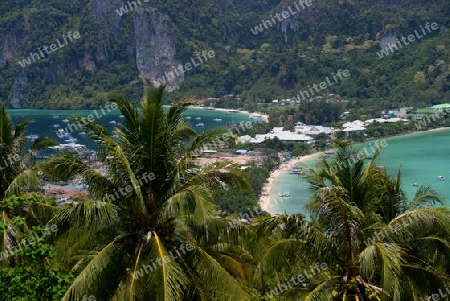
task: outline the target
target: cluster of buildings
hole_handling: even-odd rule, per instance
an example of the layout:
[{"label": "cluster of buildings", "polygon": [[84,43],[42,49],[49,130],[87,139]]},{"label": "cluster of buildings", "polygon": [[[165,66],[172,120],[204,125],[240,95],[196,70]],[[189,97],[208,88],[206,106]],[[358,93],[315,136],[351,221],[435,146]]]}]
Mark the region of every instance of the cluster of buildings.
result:
[{"label": "cluster of buildings", "polygon": [[400,121],[405,123],[405,124],[409,122],[409,120],[408,119],[396,117],[385,119],[387,118],[379,118],[369,119],[365,121],[357,120],[351,122],[347,122],[343,124],[343,128],[342,131],[347,133],[355,131],[362,131],[366,130],[366,127],[374,123],[386,124],[387,123],[395,123]]},{"label": "cluster of buildings", "polygon": [[[339,94],[328,94],[324,96],[318,96],[310,97],[306,100],[307,102],[316,101],[334,102],[349,102],[346,100],[341,100]],[[286,106],[293,105],[301,103],[301,100],[300,100],[295,97],[293,99],[289,98],[275,99],[271,101],[273,107],[274,106]]]},{"label": "cluster of buildings", "polygon": [[298,122],[295,127],[295,131],[283,130],[283,127],[274,127],[269,133],[256,135],[254,138],[248,135],[242,136],[238,138],[238,142],[245,143],[245,142],[256,143],[260,143],[267,139],[272,139],[276,137],[280,140],[286,142],[294,142],[310,144],[314,144],[314,139],[311,135],[317,135],[321,133],[324,133],[332,137],[336,129],[322,126],[306,125],[304,123]]},{"label": "cluster of buildings", "polygon": [[[380,118],[369,119],[364,121],[356,120],[344,123],[342,129],[338,129],[330,127],[311,125],[307,125],[300,122],[296,123],[295,127],[295,131],[283,130],[283,127],[274,127],[268,134],[260,134],[253,137],[246,135],[238,138],[238,142],[244,143],[248,142],[258,144],[267,139],[272,139],[276,137],[283,142],[292,142],[305,143],[310,145],[314,145],[314,136],[323,133],[331,137],[338,131],[342,131],[348,133],[356,131],[365,131],[368,126],[374,123],[384,124],[402,122],[406,124],[413,120],[419,120],[431,114],[435,114],[438,112],[442,112],[450,108],[450,104],[446,103],[432,106],[424,109],[416,109],[408,107],[392,110],[383,111]],[[342,116],[346,116],[350,112],[344,112]]]}]

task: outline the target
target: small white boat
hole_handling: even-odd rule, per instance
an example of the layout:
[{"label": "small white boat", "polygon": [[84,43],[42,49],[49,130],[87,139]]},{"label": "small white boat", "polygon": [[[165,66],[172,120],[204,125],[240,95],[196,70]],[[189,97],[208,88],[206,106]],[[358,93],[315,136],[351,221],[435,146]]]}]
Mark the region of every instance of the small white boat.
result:
[{"label": "small white boat", "polygon": [[77,139],[75,138],[71,138],[63,140],[68,143],[73,143],[77,141]]},{"label": "small white boat", "polygon": [[117,122],[113,120],[108,123],[112,124],[116,124]]},{"label": "small white boat", "polygon": [[194,126],[198,127],[204,127],[204,123],[199,123]]},{"label": "small white boat", "polygon": [[119,115],[119,118],[125,118],[125,116],[123,115]]},{"label": "small white boat", "polygon": [[86,135],[86,132],[80,132],[79,135],[83,135],[82,136]]},{"label": "small white boat", "polygon": [[280,192],[276,195],[279,197],[290,197],[290,193],[288,192]]},{"label": "small white boat", "polygon": [[190,120],[191,118],[191,116],[186,116],[185,118],[186,120]]},{"label": "small white boat", "polygon": [[219,122],[223,121],[222,120],[221,118],[215,118],[212,120]]},{"label": "small white boat", "polygon": [[67,123],[69,123],[69,120],[67,119],[63,119],[62,122]]},{"label": "small white boat", "polygon": [[445,177],[443,176],[438,176],[437,179],[441,181],[445,181]]},{"label": "small white boat", "polygon": [[26,138],[28,141],[34,141],[40,136],[32,134],[31,135],[27,135]]},{"label": "small white boat", "polygon": [[194,119],[199,120],[201,119],[201,117],[197,117]]},{"label": "small white boat", "polygon": [[419,185],[418,183],[414,183],[412,184],[411,185],[411,186],[416,187],[420,186]]},{"label": "small white boat", "polygon": [[55,124],[50,127],[58,128],[61,126],[59,124]]}]

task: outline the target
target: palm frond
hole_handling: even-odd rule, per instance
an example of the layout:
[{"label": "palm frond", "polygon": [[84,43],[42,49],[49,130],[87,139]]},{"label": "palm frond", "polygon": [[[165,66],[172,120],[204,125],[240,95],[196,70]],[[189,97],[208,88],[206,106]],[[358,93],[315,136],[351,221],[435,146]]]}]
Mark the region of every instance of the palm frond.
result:
[{"label": "palm frond", "polygon": [[308,294],[304,300],[307,301],[333,301],[334,299],[332,296],[333,286],[333,282],[336,280],[332,278],[331,277],[328,281],[324,281],[321,283],[316,287]]},{"label": "palm frond", "polygon": [[215,211],[215,206],[211,203],[212,197],[211,191],[200,185],[190,185],[175,194],[163,204],[164,212],[165,212],[164,217],[181,217],[185,216],[190,217],[192,221],[199,225],[204,225],[207,218],[211,216]]},{"label": "palm frond", "polygon": [[191,240],[188,242],[195,247],[192,251],[186,254],[182,259],[195,273],[201,279],[207,284],[209,288],[216,292],[221,292],[225,294],[229,300],[250,300],[250,296],[248,294],[239,284],[226,270],[226,269],[219,264],[216,259],[209,254],[193,241]]},{"label": "palm frond", "polygon": [[55,146],[59,144],[59,143],[47,137],[41,136],[39,136],[32,144],[30,147],[30,151],[32,151],[41,150],[51,146]]},{"label": "palm frond", "polygon": [[16,176],[9,185],[5,193],[7,195],[14,195],[12,194],[20,195],[23,191],[27,190],[32,191],[40,187],[42,183],[37,171],[31,168],[25,170]]},{"label": "palm frond", "polygon": [[[153,286],[153,296],[155,296],[157,300],[172,301],[182,300],[184,294],[184,290],[188,288],[190,284],[190,280],[189,279],[174,257],[168,251],[165,246],[163,241],[156,232],[153,232],[153,236],[148,243],[149,254],[147,262],[151,267],[153,263],[153,267],[146,277],[147,281]],[[155,266],[155,260],[158,262],[159,266]],[[184,256],[178,252],[176,253],[180,256]],[[149,259],[153,262],[151,264]]]},{"label": "palm frond", "polygon": [[402,271],[401,267],[406,257],[406,252],[396,244],[382,243],[374,243],[366,248],[360,253],[359,258],[362,278],[369,279],[375,274],[379,274],[381,278],[381,286],[383,289],[383,293],[387,296],[392,296],[394,292],[400,283],[398,282]]},{"label": "palm frond", "polygon": [[82,270],[70,286],[62,299],[64,301],[68,301],[79,300],[76,298],[81,298],[86,295],[95,295],[102,292],[108,295],[112,295],[112,293],[120,282],[122,277],[121,272],[123,271],[122,260],[121,258],[123,255],[120,248],[116,246],[114,242],[111,242],[90,258],[90,260],[86,267]]},{"label": "palm frond", "polygon": [[113,204],[107,202],[93,201],[87,201],[62,208],[49,222],[49,224],[55,224],[60,226],[59,228],[68,230],[72,227],[87,225],[94,228],[98,227],[102,227],[106,228],[120,223],[120,208]]},{"label": "palm frond", "polygon": [[439,205],[444,206],[444,201],[441,195],[434,189],[430,186],[420,186],[417,190],[413,198],[406,209],[408,211],[420,208],[421,207],[433,207]]},{"label": "palm frond", "polygon": [[298,262],[300,258],[301,262],[302,256],[296,258],[291,255],[296,254],[302,254],[302,246],[305,243],[297,239],[279,239],[273,244],[269,247],[264,255],[260,260],[254,274],[254,280],[259,281],[264,274],[271,274],[275,270],[291,265]]}]

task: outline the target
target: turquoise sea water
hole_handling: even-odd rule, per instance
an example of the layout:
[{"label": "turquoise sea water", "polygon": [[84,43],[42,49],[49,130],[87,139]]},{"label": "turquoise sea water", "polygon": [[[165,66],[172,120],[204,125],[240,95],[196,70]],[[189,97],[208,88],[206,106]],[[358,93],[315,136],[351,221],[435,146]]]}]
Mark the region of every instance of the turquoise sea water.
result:
[{"label": "turquoise sea water", "polygon": [[[81,131],[69,131],[68,124],[61,121],[71,117],[79,116],[87,118],[89,115],[93,115],[96,122],[104,126],[111,132],[116,125],[109,123],[114,120],[119,123],[124,120],[119,118],[120,112],[117,110],[108,111],[107,109],[87,110],[44,110],[18,109],[16,110],[7,110],[14,123],[25,120],[35,120],[28,128],[27,134],[43,134],[52,138],[61,143],[66,143],[56,135],[58,129],[63,129],[67,128],[67,132],[71,133],[73,137],[78,139],[77,143],[86,145],[91,149],[96,149],[96,145],[94,141],[86,136],[77,135]],[[184,119],[191,123],[197,132],[221,126],[224,127],[230,124],[239,123],[243,121],[255,121],[255,119],[249,119],[248,114],[236,113],[230,113],[225,111],[211,110],[207,110],[195,108],[190,108],[185,112],[185,116],[191,116],[190,120]],[[204,127],[196,127],[195,124],[204,123]],[[221,121],[213,121],[217,118],[223,119]],[[202,119],[194,119],[199,116]],[[58,124],[60,127],[53,127]],[[240,127],[241,130],[246,127]]]},{"label": "turquoise sea water", "polygon": [[[425,132],[386,139],[387,144],[383,149],[380,155],[377,159],[378,163],[383,165],[387,168],[389,173],[396,174],[400,167],[403,175],[403,186],[409,199],[413,197],[418,187],[411,186],[412,182],[421,185],[430,185],[440,193],[446,200],[446,205],[450,205],[450,129],[440,131]],[[274,186],[274,193],[283,192],[290,192],[291,198],[284,198],[283,202],[274,206],[273,212],[277,214],[286,212],[290,214],[297,213],[305,213],[302,208],[310,199],[310,191],[307,184],[303,179],[296,175],[291,175],[286,171],[276,179]],[[315,157],[303,163],[309,167],[314,167],[318,159]],[[373,142],[360,144],[355,147],[362,149],[365,147],[369,152]],[[440,181],[436,179],[441,175],[445,177],[447,181]]]}]

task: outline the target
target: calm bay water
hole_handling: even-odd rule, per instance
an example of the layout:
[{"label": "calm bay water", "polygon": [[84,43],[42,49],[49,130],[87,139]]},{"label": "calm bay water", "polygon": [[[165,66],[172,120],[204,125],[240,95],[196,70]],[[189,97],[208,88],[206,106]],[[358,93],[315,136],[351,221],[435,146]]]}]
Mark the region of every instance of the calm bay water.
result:
[{"label": "calm bay water", "polygon": [[[418,188],[411,186],[412,182],[421,185],[430,185],[445,197],[446,202],[450,202],[450,129],[440,131],[420,133],[386,139],[387,145],[382,151],[377,162],[384,165],[391,174],[396,174],[399,167],[403,175],[403,186],[410,200]],[[14,123],[25,120],[34,120],[35,122],[29,126],[27,134],[44,134],[60,142],[65,143],[56,134],[58,128],[67,128],[67,124],[62,122],[63,119],[78,116],[86,117],[91,114],[97,116],[96,121],[112,132],[115,126],[111,121],[121,122],[120,111],[103,112],[99,110],[78,110],[74,111],[64,110],[39,110],[22,109],[8,111]],[[307,183],[301,177],[284,172],[277,179],[274,184],[274,192],[289,192],[292,197],[286,198],[273,209],[274,213],[297,213],[302,212],[303,207],[310,199],[310,191]],[[222,111],[189,108],[184,115],[192,117],[188,121],[193,124],[204,123],[204,127],[193,127],[198,131],[210,129],[214,127],[247,121],[256,121],[249,118],[247,114],[233,113]],[[90,139],[80,135],[75,131],[71,134],[78,139],[77,143],[84,144],[91,149],[96,149],[96,144]],[[307,166],[313,168],[317,161],[317,157],[303,162]],[[356,146],[362,150],[365,146],[369,151],[372,144],[367,143]],[[436,180],[439,175],[445,176],[447,180],[443,181]],[[221,122],[213,120],[221,117]],[[54,127],[57,123],[60,127]],[[194,119],[198,117],[202,119]]]},{"label": "calm bay water", "polygon": [[[425,132],[386,139],[388,145],[383,148],[377,162],[385,166],[389,173],[396,175],[399,168],[401,168],[403,186],[409,199],[412,199],[418,187],[411,186],[412,182],[421,185],[430,185],[444,197],[446,206],[450,204],[450,129],[440,131]],[[285,212],[289,214],[304,212],[303,207],[310,199],[310,191],[306,182],[298,176],[285,172],[279,176],[274,185],[274,192],[290,192],[291,197],[285,199],[273,209],[274,213],[280,214]],[[318,160],[317,157],[303,162],[309,167],[313,168]],[[356,145],[361,150],[365,147],[370,151],[369,143]],[[441,175],[445,177],[447,181],[440,181],[436,179]]]},{"label": "calm bay water", "polygon": [[[111,132],[117,126],[109,122],[114,121],[119,123],[124,120],[119,117],[120,113],[117,109],[109,112],[105,109],[89,110],[43,110],[20,109],[16,110],[7,110],[14,123],[26,120],[35,120],[28,128],[27,134],[42,134],[54,139],[61,143],[67,143],[62,139],[58,138],[57,133],[57,129],[64,129],[68,127],[67,123],[62,122],[62,120],[77,116],[84,117],[91,115],[95,116],[95,121],[104,126]],[[249,119],[248,114],[236,113],[230,113],[225,111],[211,110],[207,110],[195,108],[190,108],[185,112],[185,116],[191,116],[190,120],[184,119],[189,121],[198,132],[220,126],[226,127],[229,124],[239,123],[242,121],[255,121],[255,119]],[[77,143],[86,145],[89,149],[96,149],[96,143],[91,139],[86,136],[82,136],[78,134],[81,131],[71,131],[67,129],[67,132],[71,133],[73,137],[77,138]],[[196,127],[195,124],[203,123],[205,127]],[[222,121],[215,121],[216,118],[222,119]],[[197,119],[199,117],[202,119]]]}]

